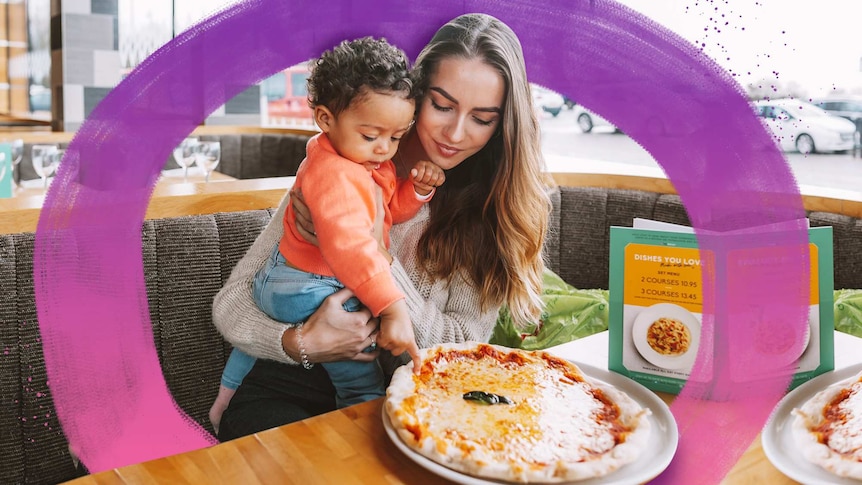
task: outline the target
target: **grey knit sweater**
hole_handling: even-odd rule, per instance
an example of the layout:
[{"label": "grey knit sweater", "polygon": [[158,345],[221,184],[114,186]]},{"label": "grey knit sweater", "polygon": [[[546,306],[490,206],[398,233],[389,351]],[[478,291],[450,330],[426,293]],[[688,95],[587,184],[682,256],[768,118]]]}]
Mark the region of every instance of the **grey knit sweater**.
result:
[{"label": "grey knit sweater", "polygon": [[[405,294],[418,346],[423,349],[440,343],[471,341],[488,342],[500,307],[495,306],[482,313],[479,308],[479,296],[476,288],[459,275],[454,276],[448,281],[432,281],[418,266],[415,253],[418,241],[428,220],[429,211],[426,205],[411,221],[392,226],[390,233],[391,244],[390,251],[395,259],[391,268],[396,283]],[[297,364],[283,351],[281,337],[287,326],[268,317],[256,305],[252,297],[252,281],[258,269],[262,267],[283,233],[282,219],[289,197],[285,197],[270,222],[233,270],[227,282],[215,297],[213,305],[213,323],[228,342],[250,355],[292,364]]]}]

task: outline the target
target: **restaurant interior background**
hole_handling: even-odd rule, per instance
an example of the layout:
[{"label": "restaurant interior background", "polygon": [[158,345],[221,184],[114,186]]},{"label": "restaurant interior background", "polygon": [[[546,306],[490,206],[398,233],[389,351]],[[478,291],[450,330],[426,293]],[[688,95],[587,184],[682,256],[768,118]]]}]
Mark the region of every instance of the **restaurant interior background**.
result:
[{"label": "restaurant interior background", "polygon": [[[20,124],[50,126],[53,131],[75,131],[99,101],[130,71],[161,46],[197,22],[240,0],[0,0],[0,113]],[[816,14],[806,18],[803,10],[784,9],[779,2],[757,2],[757,7],[738,1],[715,10],[715,19],[709,14],[711,7],[684,0],[669,0],[659,3],[640,0],[618,0],[695,43],[732,74],[753,97],[795,95],[801,99],[833,92],[862,93],[862,52],[851,43],[843,42],[847,17],[858,18],[859,7],[843,1],[821,6]],[[305,101],[305,66],[295,66],[245,90],[210,116],[204,124],[298,127],[312,127]],[[841,44],[841,58],[822,55]]]},{"label": "restaurant interior background", "polygon": [[[9,127],[24,127],[57,131],[75,131],[96,105],[129,72],[161,46],[195,23],[236,2],[221,0],[53,0],[7,0],[0,2],[0,115],[7,119],[2,123]],[[305,101],[304,67],[299,66],[280,73],[248,89],[228,102],[206,120],[204,124],[300,127],[311,127]]]},{"label": "restaurant interior background", "polygon": [[[195,23],[241,0],[0,0],[0,129],[74,133],[106,94],[150,54]],[[690,40],[736,78],[751,100],[791,96],[801,100],[835,94],[862,96],[862,51],[848,34],[848,18],[859,18],[862,6],[853,0],[839,0],[818,6],[817,11],[784,8],[779,0],[748,2],[744,0],[715,5],[689,0],[616,0]],[[662,178],[665,174],[653,157],[627,136],[579,136],[580,111],[571,109],[578,100],[556,96],[554,112],[542,106],[543,149],[550,171],[587,170],[599,163],[606,170],[617,166],[628,175],[648,171]],[[215,111],[203,123],[207,125],[260,128],[314,129],[305,97],[306,68],[299,64],[249,87]],[[799,184],[855,191],[862,181],[862,171],[852,159],[858,150],[809,157],[790,148],[787,156]]]}]

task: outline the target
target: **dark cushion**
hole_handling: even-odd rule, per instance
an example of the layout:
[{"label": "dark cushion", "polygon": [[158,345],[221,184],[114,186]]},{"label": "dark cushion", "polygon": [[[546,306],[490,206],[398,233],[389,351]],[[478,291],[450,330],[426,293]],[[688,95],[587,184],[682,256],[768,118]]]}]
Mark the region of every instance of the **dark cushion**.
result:
[{"label": "dark cushion", "polygon": [[[213,431],[206,415],[217,393],[219,380],[229,349],[211,322],[212,300],[238,261],[271,218],[272,211],[259,210],[146,221],[142,227],[142,249],[148,301],[156,348],[166,382],[176,402],[189,416],[208,430]],[[85,470],[76,467],[68,450],[68,443],[58,421],[47,378],[35,304],[33,281],[33,233],[0,236],[0,431],[0,483],[60,483],[84,474]]]},{"label": "dark cushion", "polygon": [[823,212],[810,212],[809,217],[811,227],[824,226],[833,226],[833,253],[834,275],[834,289],[853,289],[862,288],[862,221],[853,217]]},{"label": "dark cushion", "polygon": [[689,219],[677,195],[663,195],[651,192],[583,187],[560,187],[559,238],[559,266],[557,271],[552,264],[551,269],[576,288],[607,288],[609,271],[609,227],[614,226],[631,226],[634,218],[639,217],[686,225]]}]

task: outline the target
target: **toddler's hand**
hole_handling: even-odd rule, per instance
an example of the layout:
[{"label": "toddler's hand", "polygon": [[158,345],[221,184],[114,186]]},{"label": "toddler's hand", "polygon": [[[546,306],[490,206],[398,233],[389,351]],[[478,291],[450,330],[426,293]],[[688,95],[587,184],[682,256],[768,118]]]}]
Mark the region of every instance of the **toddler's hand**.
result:
[{"label": "toddler's hand", "polygon": [[429,161],[419,161],[411,171],[411,178],[417,193],[423,196],[428,195],[434,188],[442,185],[445,181],[445,175],[442,169],[435,164]]},{"label": "toddler's hand", "polygon": [[389,306],[380,313],[380,328],[377,340],[377,345],[388,350],[396,357],[405,352],[409,354],[413,362],[413,372],[418,374],[421,364],[418,347],[416,343],[412,323],[408,314],[406,302],[402,299]]}]

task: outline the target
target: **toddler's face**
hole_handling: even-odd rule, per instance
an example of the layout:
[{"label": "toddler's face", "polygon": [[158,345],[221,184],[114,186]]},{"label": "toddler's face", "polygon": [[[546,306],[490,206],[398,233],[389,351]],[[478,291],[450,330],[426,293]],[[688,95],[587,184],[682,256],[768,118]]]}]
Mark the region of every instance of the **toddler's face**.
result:
[{"label": "toddler's face", "polygon": [[335,150],[343,157],[358,163],[363,163],[372,168],[393,157],[397,150],[399,141],[409,129],[413,121],[415,102],[403,98],[400,93],[383,94],[369,90],[321,129],[326,132]]}]

